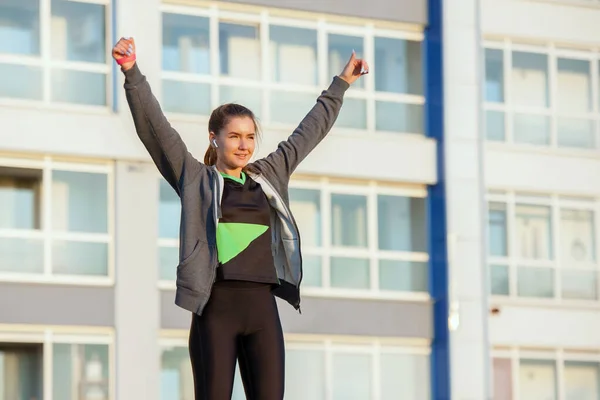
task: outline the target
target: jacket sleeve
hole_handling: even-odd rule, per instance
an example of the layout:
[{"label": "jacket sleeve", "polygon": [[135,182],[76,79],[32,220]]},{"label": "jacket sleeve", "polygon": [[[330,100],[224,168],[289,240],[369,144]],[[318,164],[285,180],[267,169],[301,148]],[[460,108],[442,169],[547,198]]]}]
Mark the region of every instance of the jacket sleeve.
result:
[{"label": "jacket sleeve", "polygon": [[285,181],[289,178],[302,160],[321,142],[331,129],[337,118],[343,103],[343,97],[349,86],[347,82],[336,76],[327,90],[323,91],[312,108],[285,142],[281,142],[276,150],[264,158],[253,163],[262,171],[266,167],[270,169],[272,173],[276,174],[278,179]]},{"label": "jacket sleeve", "polygon": [[180,196],[185,176],[195,176],[203,166],[200,162],[191,155],[179,134],[170,124],[162,111],[158,101],[153,94],[145,76],[141,73],[136,62],[133,67],[124,72],[126,97],[130,108],[136,130],[138,135],[161,174]]}]

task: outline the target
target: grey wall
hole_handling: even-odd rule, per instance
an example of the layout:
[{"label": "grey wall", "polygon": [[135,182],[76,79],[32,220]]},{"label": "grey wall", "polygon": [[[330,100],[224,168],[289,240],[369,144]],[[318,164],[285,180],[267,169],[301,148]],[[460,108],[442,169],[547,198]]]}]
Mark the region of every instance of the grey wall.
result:
[{"label": "grey wall", "polygon": [[326,13],[351,16],[402,22],[423,24],[427,24],[427,8],[425,0],[370,0],[368,1],[360,0],[250,0],[228,0],[223,2],[248,4],[279,8],[283,8],[321,13]]},{"label": "grey wall", "polygon": [[158,348],[159,308],[157,261],[156,250],[158,210],[158,181],[152,165],[117,162],[115,172],[116,194],[116,235],[117,241],[116,264],[115,310],[116,332],[116,367],[118,379],[116,386],[116,399],[132,399],[159,400],[159,385],[160,357]]},{"label": "grey wall", "polygon": [[[432,319],[431,304],[422,302],[409,302],[366,300],[317,298],[304,296],[302,302],[302,315],[298,314],[291,306],[284,302],[278,301],[279,309],[285,333],[310,334],[349,335],[387,337],[422,338],[430,339],[432,335]],[[174,290],[163,290],[161,294],[161,329],[189,329],[191,316],[189,312],[182,310],[174,304]]]},{"label": "grey wall", "polygon": [[64,325],[91,326],[114,327],[114,289],[110,287],[80,287],[65,285],[35,284],[18,283],[0,283],[0,322],[4,324]]}]

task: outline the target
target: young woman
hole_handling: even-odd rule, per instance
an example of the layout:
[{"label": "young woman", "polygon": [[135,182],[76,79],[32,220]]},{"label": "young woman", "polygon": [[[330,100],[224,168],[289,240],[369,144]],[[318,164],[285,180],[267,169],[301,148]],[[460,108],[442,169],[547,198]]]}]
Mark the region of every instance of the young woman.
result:
[{"label": "young woman", "polygon": [[182,208],[180,228],[180,260],[177,270],[176,304],[192,313],[189,347],[194,378],[196,399],[223,400],[231,398],[236,361],[238,359],[246,397],[253,400],[282,400],[284,393],[284,345],[282,329],[274,296],[279,296],[300,311],[300,285],[302,278],[302,261],[298,228],[289,207],[288,184],[291,175],[298,165],[329,132],[339,113],[345,92],[351,84],[368,71],[368,64],[353,54],[344,69],[318,98],[316,103],[287,140],[279,144],[277,149],[266,157],[251,163],[259,131],[254,114],[244,106],[233,104],[222,105],[213,111],[208,124],[209,146],[202,164],[192,156],[179,135],[169,124],[135,60],[135,44],[132,38],[121,38],[111,53],[124,72],[126,95],[138,135],[162,175],[180,197]]}]

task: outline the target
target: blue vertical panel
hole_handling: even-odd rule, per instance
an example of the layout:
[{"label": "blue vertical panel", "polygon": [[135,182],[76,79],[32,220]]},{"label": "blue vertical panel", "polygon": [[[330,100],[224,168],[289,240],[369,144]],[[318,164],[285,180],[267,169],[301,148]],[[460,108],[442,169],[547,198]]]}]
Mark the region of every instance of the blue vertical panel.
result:
[{"label": "blue vertical panel", "polygon": [[428,187],[428,223],[430,260],[429,289],[433,304],[434,328],[431,361],[431,392],[433,400],[445,400],[451,398],[450,372],[450,336],[448,326],[448,311],[449,307],[448,292],[448,267],[446,233],[446,199],[445,176],[444,141],[443,40],[443,0],[428,0],[428,24],[425,34],[425,93],[426,97],[425,118],[426,132],[429,137],[436,139],[437,143],[436,167],[437,171],[437,184]]}]

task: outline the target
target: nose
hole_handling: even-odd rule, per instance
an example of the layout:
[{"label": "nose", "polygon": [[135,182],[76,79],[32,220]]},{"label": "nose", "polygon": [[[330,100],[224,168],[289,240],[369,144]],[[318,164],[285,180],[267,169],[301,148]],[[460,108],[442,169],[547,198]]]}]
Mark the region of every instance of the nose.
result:
[{"label": "nose", "polygon": [[239,149],[244,150],[246,150],[248,147],[248,142],[249,140],[245,138],[242,138],[239,142]]}]

